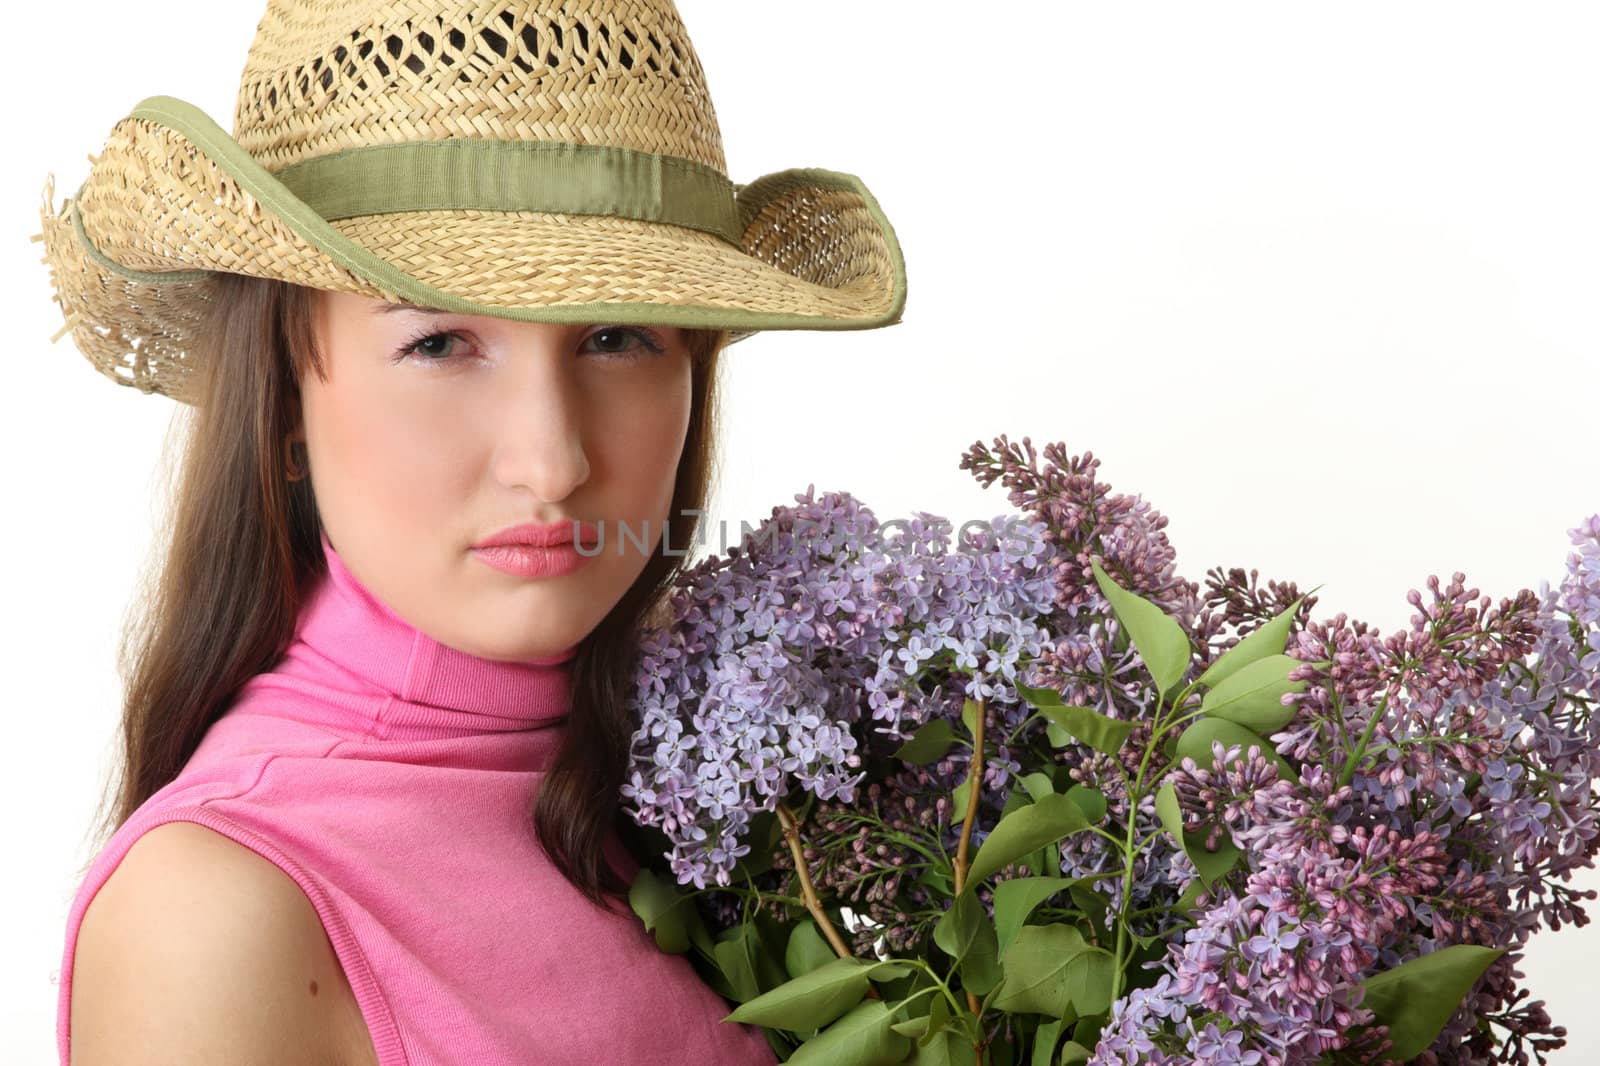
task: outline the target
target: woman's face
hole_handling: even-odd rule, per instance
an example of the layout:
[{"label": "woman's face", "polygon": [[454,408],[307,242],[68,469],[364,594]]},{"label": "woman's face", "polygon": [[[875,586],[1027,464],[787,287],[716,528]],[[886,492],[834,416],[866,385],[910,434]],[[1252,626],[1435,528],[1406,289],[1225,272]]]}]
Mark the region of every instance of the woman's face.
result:
[{"label": "woman's face", "polygon": [[[310,372],[300,384],[310,474],[327,537],[356,578],[406,621],[445,645],[486,658],[512,660],[554,657],[579,643],[617,602],[659,544],[671,501],[691,406],[691,363],[683,331],[675,327],[529,323],[484,316],[399,309],[357,294],[316,291],[317,330],[327,381]],[[574,518],[603,532],[603,548],[570,573],[530,578],[489,566],[472,546],[507,527],[529,522],[571,525]]]}]

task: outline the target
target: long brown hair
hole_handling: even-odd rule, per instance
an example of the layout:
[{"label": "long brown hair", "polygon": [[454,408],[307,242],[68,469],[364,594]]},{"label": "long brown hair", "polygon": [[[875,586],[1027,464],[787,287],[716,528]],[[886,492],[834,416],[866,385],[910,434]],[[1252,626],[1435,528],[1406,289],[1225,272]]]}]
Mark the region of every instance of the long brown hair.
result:
[{"label": "long brown hair", "polygon": [[[283,441],[299,420],[299,380],[325,366],[316,345],[314,288],[236,274],[217,274],[208,322],[200,332],[199,388],[174,469],[164,557],[151,566],[124,623],[117,661],[124,690],[119,752],[93,831],[103,844],[152,795],[174,779],[248,678],[273,667],[291,640],[301,600],[323,569],[319,517],[311,479],[286,480]],[[541,783],[531,819],[546,852],[567,879],[598,905],[606,894],[623,897],[628,886],[602,855],[608,829],[627,830],[619,799],[633,729],[628,707],[641,627],[660,605],[669,584],[690,561],[686,555],[653,550],[641,574],[597,627],[581,641],[572,664],[571,710],[562,747]],[[716,369],[726,330],[685,330],[693,365],[691,412],[665,535],[675,550],[690,543],[708,491],[714,462]]]}]

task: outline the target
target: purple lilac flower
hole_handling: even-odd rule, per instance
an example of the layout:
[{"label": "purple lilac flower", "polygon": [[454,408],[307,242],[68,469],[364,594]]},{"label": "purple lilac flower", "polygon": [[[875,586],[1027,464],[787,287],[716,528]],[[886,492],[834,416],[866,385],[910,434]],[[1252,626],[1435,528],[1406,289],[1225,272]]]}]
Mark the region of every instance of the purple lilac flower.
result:
[{"label": "purple lilac flower", "polygon": [[[1561,589],[1522,594],[1494,611],[1457,575],[1446,589],[1431,579],[1432,604],[1414,592],[1412,630],[1384,639],[1339,615],[1328,625],[1309,624],[1289,652],[1330,666],[1301,698],[1298,717],[1270,740],[1303,768],[1299,787],[1280,782],[1254,751],[1246,765],[1221,768],[1239,752],[1215,750],[1210,769],[1186,759],[1169,773],[1191,828],[1225,832],[1245,851],[1249,870],[1241,887],[1228,877],[1195,926],[1154,965],[1164,971],[1153,989],[1136,989],[1119,1001],[1090,1062],[1178,1061],[1208,1054],[1260,1051],[1263,1066],[1315,1061],[1372,1021],[1358,1003],[1363,978],[1455,942],[1520,948],[1541,923],[1588,922],[1579,899],[1595,897],[1557,884],[1592,861],[1598,847],[1593,782],[1600,767],[1600,728],[1588,708],[1600,689],[1595,637],[1600,621],[1600,515],[1571,531],[1575,544]],[[1429,1066],[1528,1060],[1564,1045],[1565,1030],[1514,987],[1519,951],[1510,950],[1491,966],[1419,1061]],[[1358,763],[1350,764],[1356,737],[1371,724],[1373,741]],[[1228,1029],[1210,1042],[1200,1036],[1219,1014]],[[1369,1027],[1361,1038],[1380,1045],[1382,1027]],[[1478,1023],[1492,1014],[1504,1040]],[[1364,868],[1370,878],[1351,894]]]},{"label": "purple lilac flower", "polygon": [[[1405,912],[1392,903],[1393,895],[1418,893],[1435,885],[1444,860],[1440,839],[1426,832],[1405,840],[1381,826],[1344,836],[1315,816],[1316,804],[1303,799],[1295,813],[1296,833],[1247,829],[1239,834],[1260,865],[1248,875],[1243,890],[1211,901],[1180,944],[1170,944],[1160,993],[1141,997],[1141,1009],[1116,1012],[1089,1062],[1094,1066],[1142,1061],[1128,1056],[1135,1032],[1167,1052],[1216,1061],[1252,1061],[1267,1066],[1312,1066],[1328,1051],[1350,1047],[1354,1027],[1371,1022],[1371,1012],[1360,1008],[1360,982],[1379,945],[1388,942]],[[1307,771],[1308,792],[1326,797],[1330,786],[1320,766]],[[1206,1019],[1219,1015],[1227,1021],[1230,1035],[1225,1044]],[[1175,1015],[1189,1024],[1173,1029]]]},{"label": "purple lilac flower", "polygon": [[660,827],[673,843],[669,864],[680,883],[728,885],[753,813],[772,808],[795,784],[821,798],[852,802],[862,778],[861,744],[874,741],[893,747],[935,714],[958,718],[964,698],[1016,703],[1017,664],[1039,656],[1046,633],[1034,620],[1055,601],[1041,525],[1005,514],[953,543],[950,522],[919,511],[909,523],[878,525],[871,511],[844,492],[814,496],[814,486],[790,508],[780,508],[725,558],[713,558],[686,572],[670,596],[671,622],[644,635],[634,706],[637,725],[624,797],[636,822]]}]

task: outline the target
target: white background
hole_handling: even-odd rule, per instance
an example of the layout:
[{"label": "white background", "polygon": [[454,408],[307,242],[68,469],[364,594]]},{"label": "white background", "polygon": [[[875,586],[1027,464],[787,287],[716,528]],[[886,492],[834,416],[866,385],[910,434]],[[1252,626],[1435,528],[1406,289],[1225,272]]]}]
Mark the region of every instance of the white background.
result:
[{"label": "white background", "polygon": [[[1322,590],[1318,618],[1344,611],[1388,631],[1407,624],[1406,590],[1459,569],[1495,600],[1562,574],[1569,528],[1600,508],[1594,472],[1600,164],[1595,137],[1597,20],[1587,4],[1140,4],[682,0],[680,7],[707,73],[735,182],[794,165],[860,174],[895,224],[908,262],[910,296],[901,325],[879,331],[766,333],[729,352],[722,518],[755,522],[808,486],[854,491],[886,519],[928,509],[959,521],[1011,511],[1000,488],[984,491],[956,464],[968,444],[1003,433],[1095,452],[1115,489],[1140,493],[1168,517],[1181,573],[1200,583],[1211,566],[1241,566]],[[261,3],[90,3],[15,12],[9,164],[1,174],[12,312],[1,445],[13,475],[2,548],[14,567],[3,642],[13,735],[0,795],[7,813],[9,936],[0,967],[5,1062],[51,1063],[63,922],[118,718],[115,639],[162,502],[154,478],[173,403],[112,385],[62,339],[35,233],[45,172],[55,172],[57,201],[77,188],[112,125],[147,94],[191,100],[231,129],[234,92]],[[1536,939],[1521,969],[1571,1041],[1552,1061],[1577,1065],[1600,1056],[1593,969],[1600,933],[1594,925]]]}]

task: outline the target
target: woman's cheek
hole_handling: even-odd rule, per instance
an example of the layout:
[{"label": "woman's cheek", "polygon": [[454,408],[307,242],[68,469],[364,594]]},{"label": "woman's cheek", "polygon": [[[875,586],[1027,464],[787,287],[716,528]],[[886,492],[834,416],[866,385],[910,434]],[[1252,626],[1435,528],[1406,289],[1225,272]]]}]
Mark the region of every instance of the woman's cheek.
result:
[{"label": "woman's cheek", "polygon": [[[353,403],[334,413],[328,425],[330,460],[338,469],[335,488],[365,508],[381,513],[386,521],[433,518],[461,470],[463,443],[457,434],[449,433],[401,405],[387,405],[370,396],[371,402]],[[431,527],[412,525],[413,530]]]},{"label": "woman's cheek", "polygon": [[631,449],[631,468],[625,465],[630,481],[630,511],[637,515],[650,517],[653,524],[664,516],[670,505],[683,445],[684,425],[676,420],[659,419],[647,428],[648,438],[637,441]]}]

